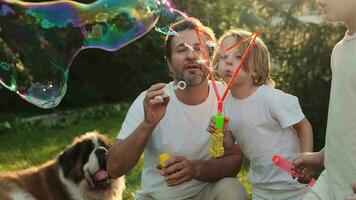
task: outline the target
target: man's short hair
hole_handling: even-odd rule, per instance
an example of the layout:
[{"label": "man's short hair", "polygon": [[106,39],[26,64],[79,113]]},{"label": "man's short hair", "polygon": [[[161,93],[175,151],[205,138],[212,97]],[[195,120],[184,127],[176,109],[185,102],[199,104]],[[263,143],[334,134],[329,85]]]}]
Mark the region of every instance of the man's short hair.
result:
[{"label": "man's short hair", "polygon": [[[177,33],[182,31],[189,30],[194,30],[197,28],[203,33],[209,37],[210,37],[209,40],[213,40],[215,42],[216,40],[215,35],[211,28],[208,27],[203,25],[198,19],[192,17],[188,17],[170,26],[170,30]],[[173,37],[176,35],[172,34],[168,34],[165,41],[166,51],[166,58],[171,61],[172,47],[172,43]],[[209,52],[210,56],[213,52],[213,51],[212,48]]]}]

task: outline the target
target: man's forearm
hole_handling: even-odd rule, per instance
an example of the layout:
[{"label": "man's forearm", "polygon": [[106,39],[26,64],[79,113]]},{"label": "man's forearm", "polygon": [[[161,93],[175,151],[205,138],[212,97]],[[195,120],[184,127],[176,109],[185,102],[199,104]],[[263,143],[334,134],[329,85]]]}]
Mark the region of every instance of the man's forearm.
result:
[{"label": "man's forearm", "polygon": [[121,176],[125,174],[135,166],[140,158],[143,152],[149,138],[154,128],[151,126],[143,122],[138,126],[130,136],[123,140],[116,140],[113,146],[109,149],[107,158],[107,170],[111,177],[116,178]]},{"label": "man's forearm", "polygon": [[220,158],[211,160],[203,160],[193,161],[195,166],[196,174],[195,179],[202,181],[204,181],[213,182],[225,177],[235,177],[239,171],[243,160],[243,156],[240,149],[236,144],[233,148],[232,148],[227,152],[226,152],[224,156]]}]

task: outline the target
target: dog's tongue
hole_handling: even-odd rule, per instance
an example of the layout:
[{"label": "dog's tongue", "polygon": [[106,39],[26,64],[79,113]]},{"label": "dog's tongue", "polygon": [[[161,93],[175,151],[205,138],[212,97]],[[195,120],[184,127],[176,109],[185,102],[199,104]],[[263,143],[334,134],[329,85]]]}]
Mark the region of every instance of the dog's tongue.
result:
[{"label": "dog's tongue", "polygon": [[106,170],[99,170],[99,171],[95,173],[94,178],[96,181],[106,180],[104,179],[108,178],[108,174]]}]

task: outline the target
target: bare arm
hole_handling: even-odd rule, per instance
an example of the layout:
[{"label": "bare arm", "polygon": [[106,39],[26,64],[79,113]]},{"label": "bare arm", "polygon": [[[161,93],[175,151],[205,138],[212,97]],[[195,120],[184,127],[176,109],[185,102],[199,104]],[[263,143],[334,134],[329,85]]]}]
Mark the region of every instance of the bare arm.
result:
[{"label": "bare arm", "polygon": [[125,174],[135,166],[143,152],[149,138],[154,128],[147,123],[143,122],[135,129],[133,133],[124,140],[117,139],[111,148],[109,149],[107,157],[107,170],[111,177],[116,178],[121,176]]},{"label": "bare arm", "polygon": [[324,152],[324,148],[318,152],[305,152],[301,154],[301,155],[294,159],[293,164],[295,168],[299,168],[300,169],[305,168],[309,168],[313,170],[320,169],[324,167],[324,158],[325,154]]},{"label": "bare arm", "polygon": [[111,177],[116,178],[125,174],[134,167],[137,163],[144,150],[148,140],[150,137],[154,129],[165,114],[168,102],[169,102],[169,97],[163,99],[161,98],[154,98],[157,96],[162,96],[164,93],[163,87],[164,89],[165,84],[155,84],[148,89],[145,97],[143,101],[144,113],[144,120],[138,126],[126,139],[122,140],[118,139],[110,149],[109,149],[107,157],[107,168],[108,172]]},{"label": "bare arm", "polygon": [[194,164],[197,170],[197,172],[195,175],[195,179],[202,181],[216,181],[222,178],[227,177],[235,177],[240,170],[243,159],[243,155],[239,146],[237,145],[233,145],[235,146],[225,152],[224,156],[220,158],[211,160],[206,160],[194,161],[195,163]]},{"label": "bare arm", "polygon": [[304,119],[297,123],[298,124],[293,125],[293,127],[296,131],[299,139],[301,151],[304,152],[312,152],[313,150],[313,132],[312,127],[308,120],[305,117]]},{"label": "bare arm", "polygon": [[312,177],[313,173],[313,171],[318,170],[324,167],[324,149],[320,150],[322,151],[316,152],[304,152],[298,156],[298,157],[293,160],[293,167],[300,173],[300,177],[298,177],[298,181],[302,183],[309,183]]}]

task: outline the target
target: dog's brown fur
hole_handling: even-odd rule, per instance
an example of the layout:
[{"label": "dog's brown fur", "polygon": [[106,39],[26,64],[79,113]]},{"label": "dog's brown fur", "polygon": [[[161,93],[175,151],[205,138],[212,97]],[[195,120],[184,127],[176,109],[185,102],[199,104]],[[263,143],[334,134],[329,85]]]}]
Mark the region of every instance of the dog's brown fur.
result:
[{"label": "dog's brown fur", "polygon": [[[75,200],[75,197],[73,197],[73,192],[68,191],[67,187],[72,187],[64,184],[60,177],[60,173],[61,169],[65,178],[78,185],[78,192],[79,190],[79,183],[85,185],[85,182],[81,183],[82,180],[75,180],[81,177],[79,174],[83,172],[84,163],[75,160],[73,168],[67,169],[62,168],[63,162],[67,162],[65,158],[66,154],[70,157],[70,155],[75,149],[77,144],[91,137],[99,138],[107,144],[109,144],[107,138],[97,133],[91,133],[76,139],[59,157],[40,166],[16,172],[12,172],[0,175],[0,199],[3,200]],[[110,190],[103,195],[99,192],[97,198],[101,200],[117,200],[122,198],[122,192],[125,186],[124,183],[124,177],[122,177],[117,180],[112,180]],[[17,193],[17,197],[13,196]],[[84,187],[87,189],[90,187]],[[86,200],[86,197],[82,198]],[[75,196],[81,194],[76,194]]]}]

